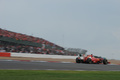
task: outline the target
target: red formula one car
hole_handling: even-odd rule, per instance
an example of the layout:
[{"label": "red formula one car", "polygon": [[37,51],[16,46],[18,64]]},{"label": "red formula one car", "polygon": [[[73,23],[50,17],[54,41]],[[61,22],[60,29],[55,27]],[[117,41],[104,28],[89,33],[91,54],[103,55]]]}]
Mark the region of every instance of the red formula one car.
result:
[{"label": "red formula one car", "polygon": [[76,63],[83,63],[94,64],[98,64],[103,63],[104,64],[108,64],[108,62],[106,58],[104,58],[96,56],[91,55],[93,54],[85,56],[84,54],[80,54],[76,59]]}]

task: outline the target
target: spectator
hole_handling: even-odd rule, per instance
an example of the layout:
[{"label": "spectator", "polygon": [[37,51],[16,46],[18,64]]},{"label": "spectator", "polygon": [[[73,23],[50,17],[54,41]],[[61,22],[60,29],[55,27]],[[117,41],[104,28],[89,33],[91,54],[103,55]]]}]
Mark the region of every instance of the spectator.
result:
[{"label": "spectator", "polygon": [[42,44],[42,49],[45,49],[45,43]]}]

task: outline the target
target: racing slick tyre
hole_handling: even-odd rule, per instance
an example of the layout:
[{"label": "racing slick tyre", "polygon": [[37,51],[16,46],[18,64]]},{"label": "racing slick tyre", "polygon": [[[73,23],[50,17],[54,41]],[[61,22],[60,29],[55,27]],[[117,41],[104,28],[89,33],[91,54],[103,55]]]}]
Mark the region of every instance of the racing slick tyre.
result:
[{"label": "racing slick tyre", "polygon": [[103,62],[104,66],[105,65],[108,63],[106,59],[104,59]]},{"label": "racing slick tyre", "polygon": [[76,59],[76,63],[80,63],[80,61],[77,57]]},{"label": "racing slick tyre", "polygon": [[88,64],[92,64],[92,60],[89,58],[88,57],[87,62]]}]

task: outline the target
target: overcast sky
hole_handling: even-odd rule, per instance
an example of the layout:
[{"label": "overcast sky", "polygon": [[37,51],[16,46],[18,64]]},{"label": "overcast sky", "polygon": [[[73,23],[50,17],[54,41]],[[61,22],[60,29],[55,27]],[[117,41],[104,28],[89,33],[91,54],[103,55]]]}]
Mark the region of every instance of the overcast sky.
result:
[{"label": "overcast sky", "polygon": [[12,31],[29,35],[34,35],[32,36],[43,38],[49,41],[64,47],[79,48],[85,49],[88,50],[87,54],[91,54],[100,55],[108,58],[119,59],[120,59],[120,0],[0,0],[0,28]]}]

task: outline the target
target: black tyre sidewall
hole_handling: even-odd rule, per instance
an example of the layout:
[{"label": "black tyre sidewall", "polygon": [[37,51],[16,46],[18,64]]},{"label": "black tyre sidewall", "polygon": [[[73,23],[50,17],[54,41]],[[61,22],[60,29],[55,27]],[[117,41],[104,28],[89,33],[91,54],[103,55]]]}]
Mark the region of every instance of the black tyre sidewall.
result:
[{"label": "black tyre sidewall", "polygon": [[86,62],[89,64],[92,64],[92,61],[89,57]]},{"label": "black tyre sidewall", "polygon": [[77,57],[76,59],[76,63],[80,63],[80,61]]},{"label": "black tyre sidewall", "polygon": [[106,59],[104,59],[103,62],[104,66],[105,65],[108,63]]}]

